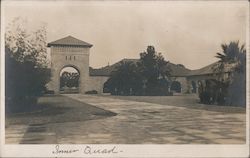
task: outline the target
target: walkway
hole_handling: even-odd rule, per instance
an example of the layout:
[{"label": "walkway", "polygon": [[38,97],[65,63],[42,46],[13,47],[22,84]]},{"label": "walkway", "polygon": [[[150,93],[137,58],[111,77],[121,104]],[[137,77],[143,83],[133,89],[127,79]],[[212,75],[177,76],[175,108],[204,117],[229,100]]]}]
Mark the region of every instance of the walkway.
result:
[{"label": "walkway", "polygon": [[177,144],[202,143],[228,143],[230,144],[245,143],[245,114],[239,113],[225,113],[181,107],[156,104],[151,103],[123,100],[107,97],[93,96],[77,95],[66,95],[69,97],[85,103],[117,113],[117,116],[112,117],[101,120],[95,120],[87,122],[81,125],[82,130],[81,137],[84,137],[84,142],[89,143],[165,143]]},{"label": "walkway", "polygon": [[[23,131],[19,134],[15,133],[15,126],[19,128],[18,125],[11,125],[6,129],[7,143],[38,143],[83,144],[191,144],[240,144],[245,143],[245,113],[240,112],[230,113],[212,111],[201,109],[195,109],[191,107],[185,107],[165,105],[140,101],[126,100],[126,96],[122,99],[118,99],[114,97],[85,95],[77,94],[63,95],[64,101],[57,105],[65,104],[62,106],[73,109],[70,111],[64,111],[64,113],[57,115],[57,119],[49,119],[49,121],[44,121],[21,128]],[[22,138],[16,139],[10,139],[11,134]],[[185,105],[185,96],[179,96],[183,101]],[[47,118],[55,117],[52,115]],[[33,119],[37,117],[35,115]],[[24,130],[24,134],[21,134]]]}]

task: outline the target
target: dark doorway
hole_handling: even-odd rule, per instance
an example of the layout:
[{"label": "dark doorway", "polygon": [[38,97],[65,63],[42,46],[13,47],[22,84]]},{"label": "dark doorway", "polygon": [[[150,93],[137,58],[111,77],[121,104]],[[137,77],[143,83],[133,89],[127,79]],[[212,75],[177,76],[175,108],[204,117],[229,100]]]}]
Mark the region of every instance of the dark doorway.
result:
[{"label": "dark doorway", "polygon": [[177,81],[173,81],[171,85],[171,86],[170,90],[177,93],[181,93],[181,83]]},{"label": "dark doorway", "polygon": [[195,81],[193,81],[191,82],[192,86],[192,93],[197,93],[197,86]]},{"label": "dark doorway", "polygon": [[103,93],[111,93],[111,91],[108,86],[108,81],[104,83],[103,88]]}]

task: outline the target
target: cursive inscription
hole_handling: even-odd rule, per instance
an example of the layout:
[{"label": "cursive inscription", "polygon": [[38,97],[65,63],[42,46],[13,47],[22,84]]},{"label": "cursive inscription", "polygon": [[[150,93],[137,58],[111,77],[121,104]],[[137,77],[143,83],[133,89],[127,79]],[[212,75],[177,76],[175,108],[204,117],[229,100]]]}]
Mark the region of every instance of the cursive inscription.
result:
[{"label": "cursive inscription", "polygon": [[90,146],[80,147],[77,148],[77,145],[76,147],[72,149],[71,147],[71,149],[63,148],[59,145],[56,145],[52,152],[54,154],[70,154],[78,152],[80,152],[87,155],[96,154],[116,154],[120,152],[124,152],[120,150],[117,150],[119,149],[115,146],[109,148],[95,147]]},{"label": "cursive inscription", "polygon": [[115,145],[114,147],[110,149],[105,149],[107,148],[103,149],[94,149],[89,146],[86,146],[84,149],[84,153],[87,154],[112,154],[110,153],[115,154],[119,152],[117,150],[116,147]]},{"label": "cursive inscription", "polygon": [[69,154],[74,153],[80,151],[77,149],[60,149],[60,147],[61,146],[57,145],[55,146],[55,150],[51,152],[54,154]]}]

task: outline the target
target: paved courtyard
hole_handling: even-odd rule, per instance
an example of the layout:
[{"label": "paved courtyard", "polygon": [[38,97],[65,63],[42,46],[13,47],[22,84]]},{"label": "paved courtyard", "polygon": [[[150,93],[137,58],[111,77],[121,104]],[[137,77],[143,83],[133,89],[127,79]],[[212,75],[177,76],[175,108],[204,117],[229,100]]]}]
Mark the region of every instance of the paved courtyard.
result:
[{"label": "paved courtyard", "polygon": [[55,114],[42,117],[33,114],[32,121],[21,119],[24,116],[18,116],[15,120],[10,117],[6,122],[6,143],[45,144],[55,143],[70,144],[163,144],[240,144],[245,143],[246,131],[245,121],[246,117],[244,110],[246,109],[229,107],[221,107],[209,105],[202,105],[198,104],[194,96],[138,97],[125,97],[101,96],[74,94],[69,94],[58,97],[63,101],[57,104],[56,108],[63,107],[60,114]]}]

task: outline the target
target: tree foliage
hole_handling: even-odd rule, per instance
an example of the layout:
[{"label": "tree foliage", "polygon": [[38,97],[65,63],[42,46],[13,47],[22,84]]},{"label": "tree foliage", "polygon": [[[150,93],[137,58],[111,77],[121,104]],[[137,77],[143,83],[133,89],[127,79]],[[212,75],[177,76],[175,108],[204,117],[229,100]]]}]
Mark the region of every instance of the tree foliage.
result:
[{"label": "tree foliage", "polygon": [[14,18],[12,22],[6,27],[5,40],[5,47],[9,49],[10,56],[14,58],[17,61],[21,63],[28,61],[30,61],[34,63],[36,67],[42,68],[40,67],[46,68],[48,64],[46,48],[46,25],[42,24],[39,28],[32,31],[27,29],[29,28],[27,20],[23,19],[24,18],[16,17],[18,18]]},{"label": "tree foliage", "polygon": [[79,85],[79,77],[80,77],[79,73],[72,72],[68,72],[66,71],[64,72],[63,72],[60,78],[60,86],[61,88],[65,86],[70,88],[74,87],[78,87]]},{"label": "tree foliage", "polygon": [[164,58],[161,53],[158,53],[156,52],[154,47],[152,46],[148,46],[146,52],[140,53],[140,60],[139,64],[140,72],[144,81],[145,81],[146,87],[145,89],[147,94],[152,95],[166,95],[168,92],[169,82],[170,70],[167,66],[168,63]]},{"label": "tree foliage", "polygon": [[107,86],[110,91],[111,89],[111,93],[114,94],[118,95],[119,94],[121,95],[138,94],[140,90],[141,82],[141,77],[138,71],[137,63],[135,63],[128,61],[123,61],[116,69],[116,70],[111,73],[111,76],[105,85],[106,88]]},{"label": "tree foliage", "polygon": [[7,26],[5,36],[5,55],[6,73],[5,77],[6,87],[6,96],[8,105],[19,106],[23,104],[28,104],[28,100],[37,96],[41,95],[43,90],[45,89],[45,85],[49,80],[50,76],[50,72],[47,67],[46,50],[46,28],[44,25],[40,27],[33,32],[28,31],[26,24],[28,22],[21,18],[16,18]]},{"label": "tree foliage", "polygon": [[128,61],[124,61],[117,67],[115,71],[112,72],[111,76],[105,85],[107,87],[110,89],[112,94],[129,95],[166,95],[168,92],[168,83],[169,71],[167,67],[168,62],[164,58],[161,54],[156,52],[153,46],[148,46],[146,52],[140,53],[140,59],[138,62]]},{"label": "tree foliage", "polygon": [[237,42],[233,41],[228,44],[221,44],[222,52],[217,53],[216,57],[219,59],[219,63],[217,67],[215,68],[215,72],[223,73],[229,69],[230,69],[239,73],[244,73],[246,70],[246,51],[245,46],[244,44],[240,46],[238,40]]},{"label": "tree foliage", "polygon": [[226,98],[227,96],[226,103],[226,104],[231,105],[235,105],[246,106],[246,51],[245,46],[244,44],[240,46],[238,41],[236,42],[230,42],[228,45],[224,44],[222,46],[223,52],[221,53],[216,53],[219,55],[217,56],[220,60],[220,64],[222,68],[221,72],[225,72],[225,69],[228,69],[228,66],[231,70],[231,72],[228,78],[228,84]]}]

